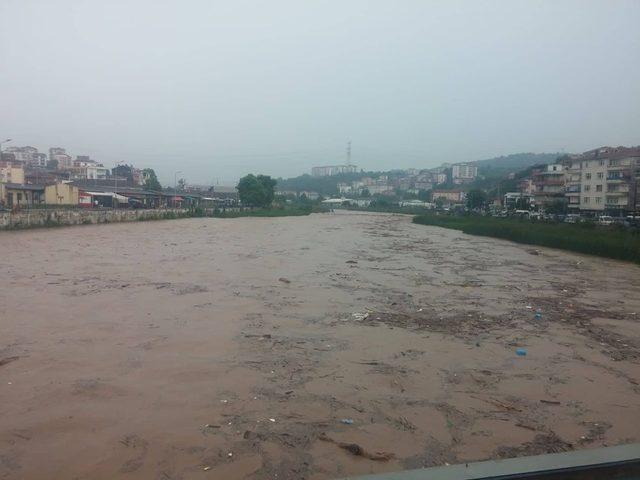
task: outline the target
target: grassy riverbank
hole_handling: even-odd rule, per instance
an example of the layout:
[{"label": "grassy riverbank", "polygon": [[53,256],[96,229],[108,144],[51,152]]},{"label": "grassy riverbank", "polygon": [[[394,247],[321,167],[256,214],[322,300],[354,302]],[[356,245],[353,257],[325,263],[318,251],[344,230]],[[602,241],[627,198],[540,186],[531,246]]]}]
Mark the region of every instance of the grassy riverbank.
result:
[{"label": "grassy riverbank", "polygon": [[588,254],[640,263],[640,233],[631,231],[612,228],[598,228],[593,225],[567,224],[550,224],[525,220],[495,218],[489,217],[419,215],[413,218],[414,223],[426,225],[431,225],[460,230],[465,233],[476,235],[487,236],[505,239],[520,243],[550,247]]},{"label": "grassy riverbank", "polygon": [[305,216],[314,213],[321,212],[327,210],[320,208],[309,207],[303,206],[291,206],[293,207],[271,208],[258,208],[250,210],[234,211],[230,210],[226,211],[219,211],[211,215],[216,218],[228,218],[251,217],[274,217],[297,216]]}]

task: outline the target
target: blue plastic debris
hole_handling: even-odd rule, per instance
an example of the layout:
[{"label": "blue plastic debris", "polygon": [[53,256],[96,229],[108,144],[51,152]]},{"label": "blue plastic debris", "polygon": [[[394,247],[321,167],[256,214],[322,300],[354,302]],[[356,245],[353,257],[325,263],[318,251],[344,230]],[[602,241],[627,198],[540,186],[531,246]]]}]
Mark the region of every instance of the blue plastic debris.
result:
[{"label": "blue plastic debris", "polygon": [[516,354],[519,356],[526,356],[527,354],[527,350],[523,348],[519,348],[516,350]]}]

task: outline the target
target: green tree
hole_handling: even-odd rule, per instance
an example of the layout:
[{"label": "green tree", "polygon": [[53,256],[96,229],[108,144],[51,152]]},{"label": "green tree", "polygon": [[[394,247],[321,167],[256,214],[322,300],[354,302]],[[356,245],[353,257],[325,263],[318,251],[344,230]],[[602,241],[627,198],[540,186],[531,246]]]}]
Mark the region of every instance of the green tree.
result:
[{"label": "green tree", "polygon": [[557,199],[552,202],[546,205],[545,204],[545,208],[546,212],[553,214],[565,214],[567,210],[567,203],[561,199]]},{"label": "green tree", "polygon": [[425,202],[428,202],[431,196],[431,194],[430,190],[428,190],[420,189],[418,193],[418,199]]},{"label": "green tree", "polygon": [[393,206],[392,202],[387,198],[383,196],[379,195],[376,195],[371,202],[371,206],[378,208],[388,208]]},{"label": "green tree", "polygon": [[248,206],[263,207],[267,207],[271,205],[274,199],[275,193],[275,186],[277,182],[269,176],[248,174],[240,179],[237,188],[240,199],[242,203]]},{"label": "green tree", "polygon": [[530,201],[528,197],[520,197],[516,199],[515,206],[516,210],[529,210],[530,208]]},{"label": "green tree", "polygon": [[133,183],[133,167],[129,165],[124,164],[120,164],[113,168],[112,169],[112,175],[120,177],[124,177],[131,183]]},{"label": "green tree", "polygon": [[483,190],[477,189],[472,189],[467,193],[467,197],[466,202],[468,208],[473,209],[482,208],[487,200],[487,194]]},{"label": "green tree", "polygon": [[150,168],[143,169],[143,173],[145,180],[144,186],[146,190],[156,191],[161,191],[162,188],[157,178],[156,174],[154,170]]}]

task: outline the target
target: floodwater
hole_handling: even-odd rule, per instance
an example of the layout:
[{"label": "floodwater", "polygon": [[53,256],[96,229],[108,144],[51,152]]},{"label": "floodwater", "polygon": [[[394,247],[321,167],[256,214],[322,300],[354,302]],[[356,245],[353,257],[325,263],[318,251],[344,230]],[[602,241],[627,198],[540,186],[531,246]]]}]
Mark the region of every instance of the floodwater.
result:
[{"label": "floodwater", "polygon": [[456,231],[411,224],[409,216],[339,213],[286,218],[194,219],[78,227],[1,233],[3,282],[0,291],[0,471],[1,479],[323,479],[493,458],[581,449],[640,441],[640,267],[631,264],[462,234]]}]

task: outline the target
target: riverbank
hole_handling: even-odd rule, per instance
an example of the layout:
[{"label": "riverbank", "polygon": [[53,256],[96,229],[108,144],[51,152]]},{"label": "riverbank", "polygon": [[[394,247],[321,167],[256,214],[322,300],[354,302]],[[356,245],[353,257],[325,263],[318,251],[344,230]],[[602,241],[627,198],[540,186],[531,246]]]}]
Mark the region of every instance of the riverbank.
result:
[{"label": "riverbank", "polygon": [[102,210],[86,209],[33,209],[16,212],[0,212],[0,230],[15,230],[83,225],[169,219],[184,218],[192,216],[192,212],[186,209],[147,210],[121,209],[106,209]]},{"label": "riverbank", "polygon": [[318,213],[328,211],[325,209],[314,207],[285,207],[283,208],[257,209],[218,211],[211,215],[216,218],[229,218],[252,217],[275,217],[298,216],[305,216],[314,213]]},{"label": "riverbank", "polygon": [[640,234],[634,231],[611,228],[598,228],[594,225],[566,224],[550,224],[525,220],[470,216],[452,216],[423,214],[414,217],[413,222],[417,224],[436,226],[458,230],[468,234],[493,237],[509,240],[519,243],[544,246],[604,257],[640,263]]}]

